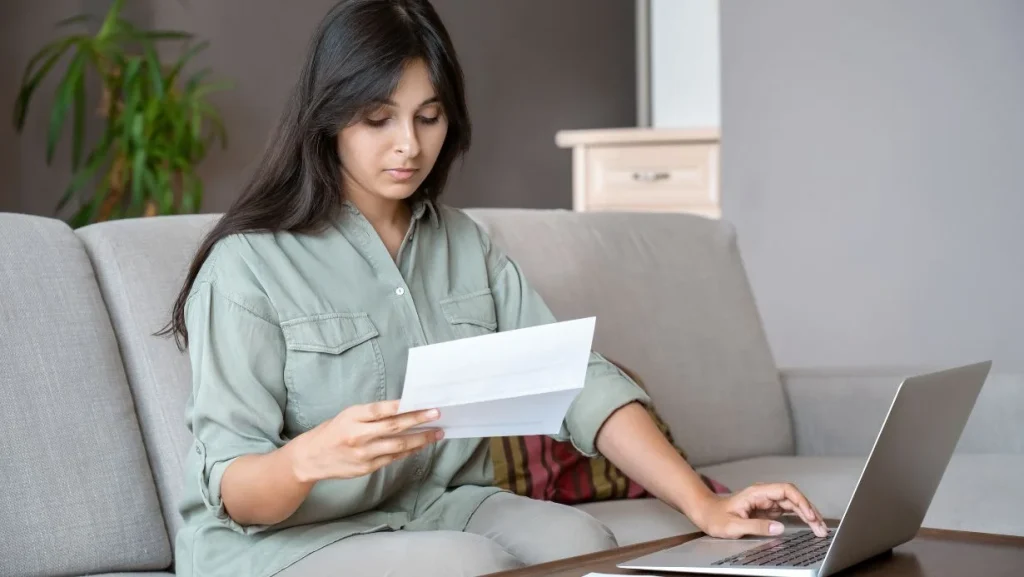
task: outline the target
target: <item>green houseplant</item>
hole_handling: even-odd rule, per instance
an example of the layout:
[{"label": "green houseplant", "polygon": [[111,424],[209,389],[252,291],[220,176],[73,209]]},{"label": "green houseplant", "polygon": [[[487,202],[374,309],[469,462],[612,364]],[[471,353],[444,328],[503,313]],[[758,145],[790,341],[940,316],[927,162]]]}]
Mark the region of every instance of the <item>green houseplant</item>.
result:
[{"label": "green houseplant", "polygon": [[[192,35],[177,31],[141,30],[122,17],[123,0],[114,0],[95,35],[70,33],[49,43],[33,56],[26,67],[15,104],[14,121],[17,132],[23,131],[31,100],[41,82],[67,53],[70,61],[58,85],[50,112],[46,146],[46,162],[51,164],[67,118],[71,114],[71,180],[54,210],[59,215],[67,206],[76,207],[66,221],[73,227],[110,219],[196,212],[200,208],[204,189],[195,169],[215,140],[227,146],[227,136],[220,114],[206,99],[211,92],[226,88],[228,84],[207,82],[208,68],[185,76],[185,65],[209,43],[192,43]],[[99,80],[101,91],[97,114],[103,119],[104,131],[87,153],[85,149],[86,83],[93,73]],[[181,43],[181,56],[169,63],[161,62],[158,43]],[[86,14],[61,21],[56,25],[65,28],[90,20]]]}]

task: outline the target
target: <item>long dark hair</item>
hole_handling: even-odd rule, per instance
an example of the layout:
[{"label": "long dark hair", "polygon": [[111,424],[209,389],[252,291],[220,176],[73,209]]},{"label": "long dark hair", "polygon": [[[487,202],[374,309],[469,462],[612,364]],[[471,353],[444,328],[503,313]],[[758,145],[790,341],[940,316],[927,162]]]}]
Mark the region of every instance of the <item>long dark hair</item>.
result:
[{"label": "long dark hair", "polygon": [[452,162],[469,148],[471,129],[464,93],[463,74],[447,31],[429,0],[341,0],[325,16],[312,38],[301,74],[288,104],[248,185],[200,244],[172,310],[170,322],[156,336],[173,335],[180,351],[189,346],[185,318],[185,303],[202,265],[218,240],[237,233],[285,231],[310,234],[322,230],[341,205],[343,195],[340,163],[335,142],[338,132],[389,98],[396,88],[405,64],[414,59],[424,60],[448,122],[448,133],[432,170],[413,197],[434,200],[443,190]]}]

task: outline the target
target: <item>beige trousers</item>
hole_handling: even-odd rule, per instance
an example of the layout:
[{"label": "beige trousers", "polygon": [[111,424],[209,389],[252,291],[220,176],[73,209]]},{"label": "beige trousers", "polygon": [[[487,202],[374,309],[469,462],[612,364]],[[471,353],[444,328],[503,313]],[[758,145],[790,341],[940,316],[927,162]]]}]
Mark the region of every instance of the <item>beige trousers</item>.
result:
[{"label": "beige trousers", "polygon": [[431,577],[472,577],[614,548],[617,544],[611,532],[595,518],[577,509],[555,503],[534,500],[506,493],[498,493],[485,500],[470,520],[464,532],[451,531],[387,532],[349,537],[319,550],[279,573],[278,577],[340,577],[344,576]]}]

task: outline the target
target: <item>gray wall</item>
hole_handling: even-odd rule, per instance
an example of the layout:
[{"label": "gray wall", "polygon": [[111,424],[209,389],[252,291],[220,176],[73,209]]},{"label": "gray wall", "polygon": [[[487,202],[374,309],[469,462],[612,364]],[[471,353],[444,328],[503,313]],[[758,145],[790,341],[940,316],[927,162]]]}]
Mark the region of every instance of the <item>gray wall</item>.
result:
[{"label": "gray wall", "polygon": [[[435,4],[451,33],[467,76],[468,99],[475,126],[473,149],[453,176],[446,201],[459,206],[571,207],[571,153],[554,146],[554,134],[558,129],[627,126],[635,120],[634,6],[629,0],[435,0]],[[257,160],[295,78],[311,31],[334,0],[182,2],[150,0],[146,3],[131,2],[134,19],[156,27],[186,29],[213,43],[200,64],[211,66],[216,73],[235,82],[235,90],[214,97],[226,117],[231,140],[228,151],[214,150],[200,169],[208,190],[205,212],[225,210]],[[27,137],[17,138],[8,119],[0,123],[0,210],[48,214],[68,180],[66,149],[55,168],[47,168],[42,160],[48,99],[36,102]],[[85,9],[103,11],[104,0],[20,0],[0,3],[0,116],[10,118],[16,86],[28,57],[52,35],[52,22]],[[53,82],[43,90],[52,95]]]},{"label": "gray wall", "polygon": [[827,0],[775,0],[771,2],[722,1],[723,214],[738,226],[744,256],[777,360],[781,365],[803,367],[947,364],[992,357],[998,370],[1024,370],[1024,64],[1024,4],[1018,0]]}]

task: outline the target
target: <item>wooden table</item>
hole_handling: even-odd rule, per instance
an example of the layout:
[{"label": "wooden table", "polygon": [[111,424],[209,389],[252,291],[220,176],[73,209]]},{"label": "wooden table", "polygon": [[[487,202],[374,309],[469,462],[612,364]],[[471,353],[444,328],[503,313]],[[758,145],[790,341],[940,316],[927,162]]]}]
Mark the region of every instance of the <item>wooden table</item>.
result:
[{"label": "wooden table", "polygon": [[[857,565],[839,573],[840,576],[933,577],[1024,577],[1024,537],[931,529],[922,529],[915,539],[894,549],[891,555],[884,555]],[[495,577],[581,577],[590,572],[596,572],[627,575],[652,574],[648,572],[633,572],[615,568],[615,564],[680,544],[699,537],[699,532],[620,548],[608,551],[495,574]],[[686,575],[666,573],[662,575],[678,577]]]}]

